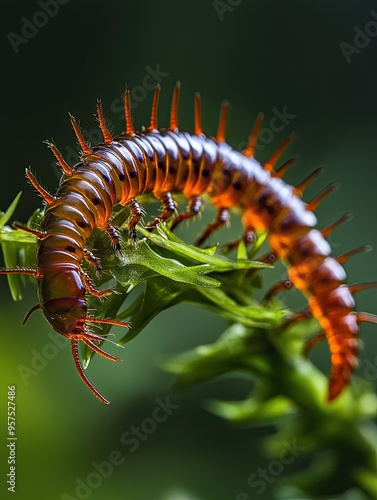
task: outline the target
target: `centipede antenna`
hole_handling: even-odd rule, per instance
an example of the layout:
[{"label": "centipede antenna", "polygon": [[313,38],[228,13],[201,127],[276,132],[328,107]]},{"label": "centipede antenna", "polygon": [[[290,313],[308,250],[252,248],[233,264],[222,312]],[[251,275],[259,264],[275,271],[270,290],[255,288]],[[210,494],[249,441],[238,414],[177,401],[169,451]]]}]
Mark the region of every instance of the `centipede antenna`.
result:
[{"label": "centipede antenna", "polygon": [[147,130],[150,131],[157,131],[158,129],[158,123],[157,116],[159,97],[161,89],[161,88],[160,84],[157,84],[155,88],[152,106],[149,126]]},{"label": "centipede antenna", "polygon": [[363,283],[348,285],[349,291],[353,294],[366,289],[377,288],[377,282],[365,282],[367,283]]},{"label": "centipede antenna", "polygon": [[28,320],[31,314],[35,311],[42,308],[40,304],[37,304],[31,308],[26,314],[21,324],[24,326]]},{"label": "centipede antenna", "polygon": [[300,197],[304,194],[303,193],[305,190],[316,177],[320,174],[323,169],[319,167],[310,174],[304,179],[296,186],[294,188],[294,192],[296,196]]},{"label": "centipede antenna", "polygon": [[197,92],[194,97],[194,134],[196,135],[200,135],[204,132],[202,130],[201,117],[201,103],[200,94],[201,93]]},{"label": "centipede antenna", "polygon": [[348,221],[352,218],[352,214],[350,213],[345,213],[345,214],[323,229],[321,231],[323,237],[326,238],[340,225],[345,222]]},{"label": "centipede antenna", "polygon": [[100,128],[103,135],[104,141],[105,143],[109,143],[113,141],[113,137],[108,128],[106,124],[106,121],[104,116],[102,104],[100,100],[97,100],[96,106],[97,110],[97,115],[99,122]]},{"label": "centipede antenna", "polygon": [[124,107],[125,117],[126,127],[125,134],[128,135],[134,135],[135,131],[133,123],[131,114],[130,97],[130,90],[126,88],[124,96]]},{"label": "centipede antenna", "polygon": [[282,166],[271,174],[274,177],[278,178],[282,178],[283,176],[290,167],[294,164],[296,160],[294,159],[289,159],[291,160],[286,161]]},{"label": "centipede antenna", "polygon": [[355,255],[362,253],[368,252],[372,250],[372,246],[370,245],[363,245],[343,254],[339,256],[335,259],[339,264],[343,264],[345,262],[350,258]]},{"label": "centipede antenna", "polygon": [[39,239],[43,239],[46,235],[46,232],[35,229],[33,229],[21,223],[17,222],[13,222],[12,226],[16,229],[21,230],[25,232],[29,233],[35,236]]},{"label": "centipede antenna", "polygon": [[108,353],[95,344],[93,341],[88,338],[84,336],[83,335],[80,339],[81,341],[94,351],[103,357],[112,361],[119,362],[121,359]]},{"label": "centipede antenna", "polygon": [[246,147],[242,152],[246,157],[254,157],[255,148],[259,134],[262,124],[264,118],[264,114],[262,113],[258,113],[249,136],[248,139]]},{"label": "centipede antenna", "polygon": [[220,143],[225,142],[227,119],[229,107],[229,102],[227,101],[223,101],[223,102],[220,109],[220,114],[218,128],[215,140]]},{"label": "centipede antenna", "polygon": [[90,147],[85,140],[83,135],[77,122],[75,118],[72,114],[69,113],[70,120],[77,139],[79,143],[83,153],[87,154],[91,154],[92,152],[91,148]]},{"label": "centipede antenna", "polygon": [[312,201],[307,204],[306,209],[310,211],[315,211],[318,206],[323,199],[336,189],[339,187],[336,183],[332,183],[325,187],[324,190],[315,197]]},{"label": "centipede antenna", "polygon": [[91,391],[101,402],[105,404],[109,404],[111,402],[106,399],[97,391],[93,385],[89,380],[86,375],[81,364],[78,351],[78,342],[75,338],[71,338],[71,345],[72,353],[75,365],[78,372],[80,376],[83,381]]},{"label": "centipede antenna", "polygon": [[173,132],[178,130],[178,104],[180,89],[180,81],[177,81],[173,93],[171,108],[170,119],[170,123],[168,129],[168,130],[173,131]]},{"label": "centipede antenna", "polygon": [[47,204],[51,204],[56,198],[52,195],[39,184],[34,176],[29,169],[26,168],[25,171],[26,176],[28,179],[30,183],[42,197],[46,202]]},{"label": "centipede antenna", "polygon": [[72,175],[73,173],[73,169],[66,163],[58,149],[52,142],[46,141],[45,142],[47,145],[51,150],[55,157],[58,163],[64,172],[64,173],[68,175]]},{"label": "centipede antenna", "polygon": [[291,143],[294,140],[295,136],[294,134],[289,134],[280,145],[265,163],[263,166],[264,169],[271,172],[273,171],[275,166],[277,162],[284,152],[285,150]]}]

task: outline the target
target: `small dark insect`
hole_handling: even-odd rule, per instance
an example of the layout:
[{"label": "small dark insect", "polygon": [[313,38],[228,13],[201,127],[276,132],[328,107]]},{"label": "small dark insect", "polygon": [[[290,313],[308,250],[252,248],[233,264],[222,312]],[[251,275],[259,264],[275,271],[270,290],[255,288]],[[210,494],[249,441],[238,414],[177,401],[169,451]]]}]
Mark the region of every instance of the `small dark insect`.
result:
[{"label": "small dark insect", "polygon": [[83,372],[78,353],[78,341],[82,342],[99,354],[115,362],[120,359],[105,352],[96,343],[104,339],[89,330],[90,323],[104,323],[128,327],[128,323],[89,316],[87,312],[86,292],[100,298],[112,294],[111,290],[98,291],[81,265],[84,258],[100,272],[100,262],[85,245],[95,228],[105,231],[109,236],[116,251],[121,251],[119,233],[111,222],[113,207],[118,204],[130,207],[131,217],[129,224],[130,239],[136,242],[136,226],[144,212],[137,199],[141,194],[151,193],[162,203],[163,213],[150,224],[149,228],[172,217],[175,210],[173,193],[182,193],[188,200],[188,210],[176,216],[172,224],[173,229],[182,221],[195,217],[202,208],[201,196],[206,193],[217,210],[216,220],[205,229],[197,243],[202,245],[209,236],[227,222],[230,209],[237,207],[242,214],[245,243],[250,243],[254,230],[268,230],[272,258],[280,258],[287,264],[290,280],[275,285],[274,292],[293,285],[308,297],[310,313],[319,321],[323,332],[308,344],[308,348],[326,337],[329,344],[332,363],[328,399],[333,401],[348,384],[357,361],[359,323],[367,321],[377,323],[377,316],[354,312],[353,293],[377,285],[373,283],[345,285],[346,276],[342,264],[353,255],[368,250],[366,245],[336,258],[330,256],[330,247],[325,238],[341,223],[348,219],[347,214],[321,231],[315,229],[317,221],[313,213],[319,203],[335,188],[332,183],[307,205],[300,200],[303,191],[319,171],[315,171],[294,188],[283,182],[281,178],[294,161],[288,161],[276,171],[275,166],[293,137],[287,138],[263,166],[254,159],[254,151],[263,116],[258,115],[245,148],[242,152],[234,151],[225,141],[228,105],[223,103],[216,138],[208,138],[202,131],[199,93],[195,95],[194,134],[180,131],[178,127],[178,99],[180,87],[179,82],[174,89],[169,127],[159,130],[157,123],[157,111],[160,86],[155,90],[149,127],[141,132],[135,132],[130,113],[130,93],[126,91],[124,100],[126,123],[125,134],[112,136],[106,125],[101,103],[97,101],[97,113],[104,141],[92,148],[87,144],[74,117],[69,117],[82,150],[82,158],[73,168],[67,164],[54,144],[48,143],[64,173],[59,187],[53,196],[40,186],[30,171],[26,170],[26,177],[44,199],[47,205],[40,229],[36,230],[17,224],[17,228],[33,234],[38,238],[36,269],[17,268],[0,270],[0,274],[21,273],[37,277],[40,302],[27,313],[24,324],[33,311],[40,308],[53,329],[70,340],[76,368],[84,382],[102,403],[109,403],[94,387]]}]

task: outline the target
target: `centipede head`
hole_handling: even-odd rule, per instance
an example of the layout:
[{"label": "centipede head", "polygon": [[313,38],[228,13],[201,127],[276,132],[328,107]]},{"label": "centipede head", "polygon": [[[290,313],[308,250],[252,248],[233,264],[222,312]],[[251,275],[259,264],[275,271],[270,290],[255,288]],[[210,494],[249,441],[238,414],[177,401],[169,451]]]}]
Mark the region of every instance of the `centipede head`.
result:
[{"label": "centipede head", "polygon": [[90,381],[86,375],[81,362],[78,350],[78,346],[79,342],[83,342],[89,348],[109,360],[119,362],[119,358],[108,353],[101,348],[98,344],[106,340],[110,342],[107,338],[89,331],[87,323],[99,323],[115,325],[125,327],[131,327],[128,323],[116,320],[101,318],[96,318],[87,316],[87,305],[85,299],[73,298],[58,298],[49,300],[42,305],[38,304],[28,311],[23,321],[24,325],[34,310],[42,309],[47,320],[54,330],[70,340],[71,344],[72,353],[76,368],[82,380],[96,397],[104,404],[109,404],[109,401],[103,397]]},{"label": "centipede head", "polygon": [[84,299],[66,297],[62,298],[52,299],[43,304],[42,309],[47,320],[53,329],[57,332],[65,336],[72,334],[81,334],[83,330],[87,313],[87,304]]}]

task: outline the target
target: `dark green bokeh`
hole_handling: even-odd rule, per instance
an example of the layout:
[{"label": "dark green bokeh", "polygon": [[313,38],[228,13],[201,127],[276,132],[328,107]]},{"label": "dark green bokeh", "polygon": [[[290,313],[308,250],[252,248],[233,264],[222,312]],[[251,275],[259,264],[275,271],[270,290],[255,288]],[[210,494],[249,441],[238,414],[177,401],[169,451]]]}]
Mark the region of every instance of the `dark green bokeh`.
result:
[{"label": "dark green bokeh", "polygon": [[[94,130],[96,122],[93,116],[96,98],[101,98],[116,131],[124,129],[120,100],[126,83],[131,89],[142,84],[148,69],[159,67],[163,73],[160,109],[160,125],[167,124],[172,87],[178,78],[182,82],[180,121],[184,129],[192,128],[192,95],[200,89],[203,101],[203,123],[209,134],[215,133],[219,104],[226,97],[230,102],[229,142],[237,148],[245,139],[257,112],[265,111],[267,125],[277,109],[297,116],[260,153],[260,160],[266,159],[288,132],[295,131],[299,136],[288,152],[298,158],[298,166],[286,176],[288,182],[298,182],[320,164],[326,168],[321,180],[308,190],[307,200],[330,181],[337,180],[342,188],[325,201],[318,211],[321,228],[346,211],[352,211],[355,218],[329,238],[336,255],[366,242],[376,247],[376,195],[377,37],[347,61],[339,45],[343,42],[354,44],[355,26],[362,28],[373,19],[374,2],[309,2],[289,1],[240,2],[220,18],[212,1],[178,2],[169,1],[107,2],[71,0],[15,53],[8,38],[10,31],[20,36],[25,16],[29,21],[42,7],[35,1],[8,2],[3,6],[2,37],[3,97],[2,102],[3,143],[0,209],[5,209],[21,188],[24,194],[15,218],[24,221],[41,201],[23,178],[24,167],[30,166],[51,190],[59,182],[52,158],[42,141],[53,138],[68,157],[76,144],[68,122],[68,111],[76,115],[87,130]],[[108,461],[111,452],[119,449],[125,461],[98,487],[94,487],[90,499],[125,498],[133,500],[235,499],[242,490],[255,499],[257,491],[246,483],[249,476],[268,463],[257,448],[262,435],[272,431],[268,428],[233,431],[222,421],[199,408],[204,397],[241,398],[248,389],[247,381],[221,381],[179,394],[171,393],[171,378],[160,371],[157,363],[166,356],[215,339],[225,326],[225,322],[209,313],[182,306],[161,315],[135,340],[120,353],[124,361],[120,366],[96,358],[88,370],[92,380],[113,403],[108,407],[102,406],[84,387],[74,369],[68,346],[64,348],[24,385],[18,369],[20,365],[31,367],[32,357],[53,342],[47,324],[37,312],[24,329],[19,326],[23,313],[36,302],[34,289],[30,288],[22,303],[12,304],[4,276],[1,280],[1,392],[2,396],[1,429],[5,432],[6,385],[17,385],[17,498],[29,498],[32,491],[42,499],[60,499],[65,492],[75,498],[76,477],[84,481],[93,470],[92,462]],[[156,399],[168,396],[180,406],[133,454],[120,441],[122,434],[152,415]],[[373,280],[377,277],[376,252],[353,258],[346,266],[350,282]],[[361,353],[360,376],[364,375],[368,362],[376,366],[377,333],[373,325],[364,325],[361,333],[367,347]],[[133,111],[137,127],[147,123],[153,91],[149,90]],[[376,295],[372,290],[358,296],[358,309],[377,313]],[[325,345],[314,358],[325,367],[328,353]],[[1,470],[5,470],[5,445],[2,441]],[[271,498],[270,484],[258,498]],[[300,458],[283,473],[303,465]],[[2,476],[1,493],[8,493]],[[293,297],[286,298],[294,308]]]}]

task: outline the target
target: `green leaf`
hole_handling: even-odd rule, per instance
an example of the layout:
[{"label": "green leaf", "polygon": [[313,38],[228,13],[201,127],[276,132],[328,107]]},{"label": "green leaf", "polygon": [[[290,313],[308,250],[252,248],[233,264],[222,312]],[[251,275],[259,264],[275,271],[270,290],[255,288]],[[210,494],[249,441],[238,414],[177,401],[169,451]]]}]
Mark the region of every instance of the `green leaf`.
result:
[{"label": "green leaf", "polygon": [[[250,375],[250,381],[254,381],[253,392],[243,401],[212,401],[206,404],[207,409],[235,424],[243,425],[275,423],[279,430],[264,442],[263,449],[271,459],[280,459],[284,447],[299,460],[310,455],[315,459],[309,470],[305,469],[294,475],[278,480],[276,484],[295,486],[311,498],[326,497],[339,494],[353,488],[359,488],[370,495],[377,492],[373,478],[377,477],[376,428],[372,427],[368,433],[362,432],[361,424],[366,418],[377,414],[375,397],[367,393],[356,396],[349,388],[331,404],[326,402],[327,380],[313,365],[301,355],[304,339],[300,332],[305,329],[302,323],[285,331],[277,328],[251,329],[239,324],[228,328],[220,338],[210,345],[202,346],[168,360],[164,368],[177,375],[176,386],[182,387],[210,380],[223,374],[243,372]],[[301,349],[296,349],[301,337]]]},{"label": "green leaf", "polygon": [[146,236],[154,243],[160,247],[167,249],[172,252],[177,256],[181,256],[190,260],[208,264],[208,271],[215,271],[219,272],[240,269],[262,269],[268,267],[272,267],[258,261],[242,260],[231,261],[222,256],[216,254],[217,247],[213,247],[205,250],[199,248],[185,243],[177,238],[174,234],[170,232],[165,224],[157,224],[157,233],[151,233],[142,228],[139,231]]},{"label": "green leaf", "polygon": [[[32,235],[20,230],[15,230],[10,227],[5,225],[13,215],[19,201],[21,195],[21,191],[8,208],[5,213],[0,212],[0,242],[4,257],[4,262],[7,269],[11,269],[21,267],[35,267],[35,250],[36,238]],[[13,300],[22,300],[22,288],[30,278],[24,275],[8,274],[7,279]]]},{"label": "green leaf", "polygon": [[[187,266],[175,259],[163,257],[150,248],[146,240],[141,240],[137,247],[128,252],[125,259],[125,265],[119,270],[113,274],[116,280],[125,287],[129,287],[130,282],[129,267],[132,265],[143,266],[154,272],[157,275],[161,275],[169,278],[175,281],[191,284],[195,286],[212,287],[216,287],[221,286],[221,283],[215,279],[204,275],[211,271],[211,266],[205,263],[194,266]],[[140,283],[140,280],[135,281]]]},{"label": "green leaf", "polygon": [[19,192],[18,194],[6,211],[5,213],[4,213],[0,211],[0,229],[4,227],[12,216],[17,206],[22,193],[23,192]]},{"label": "green leaf", "polygon": [[[165,361],[165,369],[176,375],[176,386],[185,387],[230,374],[250,379],[250,392],[242,401],[211,401],[205,405],[212,412],[234,424],[243,425],[274,425],[275,432],[263,440],[263,450],[272,460],[280,460],[285,446],[292,450],[298,445],[297,464],[311,456],[312,463],[296,474],[279,482],[289,485],[290,491],[302,491],[306,498],[335,497],[353,489],[372,497],[376,490],[376,428],[373,422],[377,413],[377,400],[366,383],[347,389],[332,403],[327,402],[328,378],[301,354],[307,336],[319,330],[315,320],[303,321],[286,326],[286,320],[292,315],[279,300],[259,303],[254,297],[254,289],[262,285],[263,269],[270,266],[251,260],[261,248],[267,233],[258,234],[254,244],[248,251],[242,241],[238,246],[235,258],[228,258],[229,246],[202,249],[185,243],[169,230],[167,224],[159,224],[153,233],[140,227],[141,238],[137,247],[125,244],[122,258],[116,256],[106,234],[96,229],[87,244],[101,259],[105,270],[98,279],[91,268],[87,267],[97,286],[115,286],[116,292],[102,301],[88,294],[88,306],[96,311],[96,316],[123,319],[132,323],[132,328],[120,339],[119,344],[125,344],[139,334],[151,320],[164,310],[177,304],[188,303],[194,308],[206,308],[227,319],[231,324],[214,343],[201,346]],[[5,225],[11,216],[16,205],[16,200],[6,212],[1,214],[0,241],[8,267],[35,267],[35,237],[21,231],[15,231]],[[14,298],[20,298],[23,277],[11,275],[11,288]],[[128,210],[115,208],[115,220],[122,225],[128,217]],[[32,228],[37,226],[43,213],[37,210],[28,221]],[[85,346],[82,355],[84,366],[87,366],[94,352]],[[102,333],[105,337],[111,329],[111,325],[103,325]],[[140,294],[130,294],[138,285]]]},{"label": "green leaf", "polygon": [[252,424],[261,423],[266,424],[291,415],[295,412],[295,404],[284,396],[278,396],[265,401],[254,398],[249,398],[243,401],[235,401],[231,402],[221,401],[209,401],[204,406],[211,412],[236,424],[248,425]]},{"label": "green leaf", "polygon": [[[377,496],[377,475],[370,471],[358,468],[353,471],[353,476],[356,480],[362,489],[366,492],[373,498],[373,496]],[[377,449],[376,452],[377,454]]]}]

